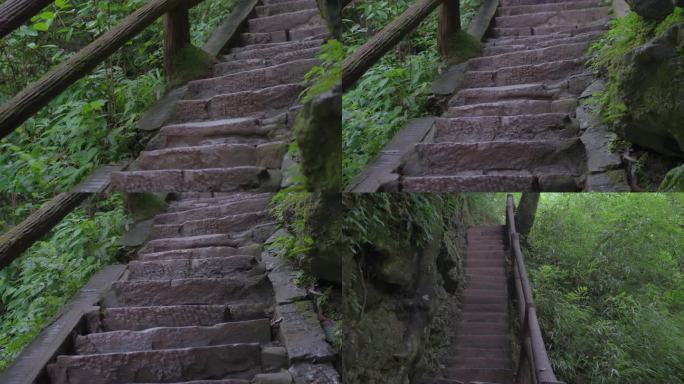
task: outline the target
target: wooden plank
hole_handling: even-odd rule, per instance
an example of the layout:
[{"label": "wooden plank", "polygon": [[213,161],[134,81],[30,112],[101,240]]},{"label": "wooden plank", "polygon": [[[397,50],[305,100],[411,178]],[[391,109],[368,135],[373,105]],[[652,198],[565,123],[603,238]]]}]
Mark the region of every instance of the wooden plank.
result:
[{"label": "wooden plank", "polygon": [[241,27],[253,11],[259,0],[246,0],[240,2],[238,6],[232,11],[230,15],[214,32],[203,48],[203,50],[214,56],[219,55],[235,38],[240,30]]},{"label": "wooden plank", "polygon": [[60,64],[37,81],[30,85],[0,107],[0,138],[5,137],[72,84],[84,76],[163,14],[181,4],[184,0],[152,0],[124,19],[120,24],[106,32],[80,51]]},{"label": "wooden plank", "polygon": [[4,3],[0,4],[0,38],[4,37],[28,21],[37,14],[44,8],[53,2],[53,0],[6,0]]},{"label": "wooden plank", "polygon": [[72,342],[73,332],[81,325],[84,314],[91,310],[97,309],[96,305],[111,286],[112,282],[119,280],[126,269],[126,265],[112,265],[104,268],[93,276],[87,284],[78,292],[74,296],[55,317],[21,353],[13,364],[8,367],[0,376],[0,383],[25,384],[49,383],[45,367],[59,354],[68,353],[67,351]]},{"label": "wooden plank", "polygon": [[384,29],[373,36],[368,42],[358,49],[350,56],[346,59],[343,65],[342,84],[343,90],[347,90],[374,64],[420,24],[443,0],[418,0],[401,15],[390,23]]}]

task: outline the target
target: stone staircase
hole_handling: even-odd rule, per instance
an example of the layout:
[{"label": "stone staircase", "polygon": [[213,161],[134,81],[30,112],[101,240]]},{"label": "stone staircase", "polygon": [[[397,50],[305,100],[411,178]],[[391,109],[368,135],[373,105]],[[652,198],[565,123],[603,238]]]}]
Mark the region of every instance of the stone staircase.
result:
[{"label": "stone staircase", "polygon": [[74,354],[58,356],[48,369],[52,384],[157,383],[200,381],[204,383],[223,384],[247,383],[258,374],[288,368],[287,352],[272,336],[269,310],[273,303],[273,291],[265,270],[259,261],[262,244],[276,227],[265,211],[270,201],[271,194],[236,195],[214,198],[186,198],[173,204],[169,212],[155,217],[150,240],[138,253],[137,259],[129,263],[127,275],[122,280],[115,282],[99,308],[86,314],[86,333],[74,335],[73,346]]},{"label": "stone staircase", "polygon": [[465,264],[466,286],[465,285],[462,318],[456,326],[457,336],[448,350],[448,356],[442,360],[442,377],[424,379],[423,384],[491,383],[513,384],[515,373],[512,369],[511,346],[511,339],[509,327],[506,257],[504,242],[504,226],[482,226],[469,228],[467,237],[468,241]]},{"label": "stone staircase", "polygon": [[187,84],[183,98],[175,104],[172,116],[129,169],[112,175],[112,188],[117,191],[134,192],[154,191],[169,192],[199,192],[214,191],[227,192],[240,190],[273,191],[279,187],[281,179],[281,165],[290,140],[290,131],[297,105],[298,96],[304,89],[301,85],[305,74],[316,64],[320,47],[329,36],[328,28],[320,15],[315,0],[262,0],[246,23],[246,31],[240,34],[238,43],[214,65],[212,77],[193,81]]},{"label": "stone staircase", "polygon": [[585,151],[575,113],[580,95],[591,83],[592,77],[585,67],[585,54],[591,43],[607,26],[612,12],[598,0],[502,0],[484,46],[483,56],[468,60],[460,91],[449,101],[449,110],[437,120],[427,141],[416,145],[414,149],[403,161],[400,180],[402,191],[575,191],[583,189],[587,165]]}]

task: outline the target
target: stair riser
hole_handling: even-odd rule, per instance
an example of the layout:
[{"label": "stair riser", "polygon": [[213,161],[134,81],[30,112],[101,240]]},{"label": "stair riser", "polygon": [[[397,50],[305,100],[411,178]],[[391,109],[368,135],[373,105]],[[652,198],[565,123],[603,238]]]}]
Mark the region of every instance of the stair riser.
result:
[{"label": "stair riser", "polygon": [[315,0],[302,0],[300,1],[296,1],[288,2],[280,4],[268,5],[264,5],[255,7],[255,11],[258,17],[264,17],[282,14],[285,13],[294,12],[306,9],[317,9],[317,4]]},{"label": "stair riser", "polygon": [[282,175],[279,171],[256,167],[237,167],[225,169],[216,168],[212,169],[190,170],[167,170],[116,172],[111,174],[111,187],[113,191],[122,192],[188,192],[221,191],[226,192],[242,190],[250,190],[256,192],[276,191],[279,187]]},{"label": "stair riser", "polygon": [[185,260],[200,259],[221,258],[239,256],[239,255],[252,256],[258,255],[261,251],[263,247],[256,245],[236,248],[230,247],[210,247],[190,249],[173,250],[141,254],[138,260],[143,261],[171,260],[178,259]]},{"label": "stair riser", "polygon": [[498,103],[488,103],[449,108],[447,115],[457,117],[499,116],[531,115],[549,113],[562,113],[574,117],[577,101],[573,99],[563,99],[555,101],[529,100],[514,100]]},{"label": "stair riser", "polygon": [[590,8],[596,8],[600,6],[600,2],[596,0],[589,0],[587,1],[581,1],[567,2],[543,4],[526,5],[502,7],[499,7],[497,11],[497,16],[507,16],[531,13],[554,11],[559,11],[579,9]]},{"label": "stair riser", "polygon": [[251,33],[267,33],[298,28],[310,28],[319,26],[325,24],[317,9],[310,9],[291,13],[278,15],[267,17],[262,17],[248,20],[248,31]]},{"label": "stair riser", "polygon": [[464,88],[471,88],[494,87],[533,83],[546,81],[559,80],[585,71],[585,59],[575,59],[546,63],[502,68],[498,70],[472,71],[466,73],[463,83]]},{"label": "stair riser", "polygon": [[225,218],[218,218],[188,221],[181,224],[163,224],[153,226],[151,237],[156,239],[161,238],[169,238],[181,236],[192,236],[221,233],[239,233],[266,221],[270,220],[269,213],[265,211],[257,213],[250,213],[224,217]]},{"label": "stair riser", "polygon": [[546,27],[576,25],[582,26],[599,20],[606,19],[610,16],[610,7],[601,7],[599,8],[573,10],[563,10],[555,12],[539,12],[508,16],[502,16],[496,17],[494,23],[497,28],[531,27],[536,28],[542,26]]},{"label": "stair riser", "polygon": [[512,116],[453,119],[447,119],[441,118],[436,120],[434,143],[449,142],[473,143],[484,141],[517,140],[550,140],[559,138],[571,138],[577,135],[579,128],[569,116],[562,114],[545,114],[541,115]]},{"label": "stair riser", "polygon": [[235,274],[241,274],[250,275],[259,274],[264,272],[263,267],[258,266],[256,260],[251,256],[235,256],[228,257],[186,260],[168,260],[152,262],[140,262],[136,261],[130,262],[128,267],[129,273],[129,280],[160,280],[194,278],[220,278]]},{"label": "stair riser", "polygon": [[494,38],[505,37],[528,36],[538,36],[551,35],[565,33],[570,33],[579,34],[598,31],[604,31],[608,29],[608,20],[603,21],[597,21],[591,24],[587,24],[582,26],[572,25],[542,26],[532,28],[528,27],[492,28],[492,34]]},{"label": "stair riser", "polygon": [[154,220],[155,224],[166,224],[181,223],[186,221],[235,215],[266,210],[271,201],[270,195],[264,197],[239,201],[226,204],[216,205],[203,208],[199,208],[181,212],[163,214],[155,216]]},{"label": "stair riser", "polygon": [[313,59],[317,58],[320,52],[320,48],[314,46],[313,48],[303,49],[295,51],[289,51],[273,57],[242,59],[217,64],[214,68],[214,76],[224,76],[255,69],[256,68],[263,68],[288,63],[299,60],[306,59]]},{"label": "stair riser", "polygon": [[577,44],[557,46],[535,50],[530,50],[513,53],[504,54],[497,56],[492,56],[473,59],[468,62],[468,69],[475,71],[495,70],[499,68],[551,62],[566,60],[570,60],[584,56],[588,47],[589,43],[577,43]]}]

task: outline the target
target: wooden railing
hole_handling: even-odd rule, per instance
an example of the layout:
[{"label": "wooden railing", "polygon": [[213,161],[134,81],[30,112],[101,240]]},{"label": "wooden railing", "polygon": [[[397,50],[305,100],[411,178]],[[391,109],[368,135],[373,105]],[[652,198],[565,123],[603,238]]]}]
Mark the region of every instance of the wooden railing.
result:
[{"label": "wooden railing", "polygon": [[553,371],[544,343],[536,312],[532,290],[526,269],[524,257],[521,249],[519,235],[516,230],[515,206],[512,195],[508,195],[506,207],[506,224],[508,236],[508,248],[510,249],[513,266],[514,279],[518,316],[520,327],[520,335],[519,339],[521,347],[516,378],[516,384],[562,384],[557,379]]},{"label": "wooden railing", "polygon": [[[168,75],[173,64],[175,56],[183,47],[190,44],[190,25],[188,15],[189,9],[203,0],[150,0],[149,2],[125,18],[115,27],[109,30],[75,54],[58,65],[38,80],[29,85],[0,107],[0,139],[6,136],[13,131],[71,85],[86,75],[104,61],[117,50],[136,36],[164,14],[164,66]],[[51,3],[51,1],[37,0],[8,0],[0,6],[0,38],[18,27],[40,11],[44,5]],[[244,0],[238,7],[252,9],[258,0]]]},{"label": "wooden railing", "polygon": [[[343,91],[348,90],[370,68],[427,18],[438,6],[442,5],[440,10],[438,38],[440,45],[440,52],[445,55],[448,37],[461,29],[460,20],[460,0],[417,0],[413,5],[379,32],[372,36],[368,41],[345,60],[343,65],[342,82]],[[347,5],[349,1],[342,4]]]}]

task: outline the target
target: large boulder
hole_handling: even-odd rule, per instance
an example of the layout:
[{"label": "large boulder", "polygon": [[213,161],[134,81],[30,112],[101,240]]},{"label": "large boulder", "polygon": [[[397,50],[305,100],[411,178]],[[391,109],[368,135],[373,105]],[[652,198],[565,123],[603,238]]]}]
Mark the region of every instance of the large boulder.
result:
[{"label": "large boulder", "polygon": [[632,10],[644,18],[657,21],[661,21],[671,13],[674,8],[674,4],[673,0],[626,0],[631,9]]},{"label": "large boulder", "polygon": [[617,132],[629,141],[668,156],[684,156],[684,98],[684,22],[670,27],[663,35],[632,51],[625,56],[625,68],[620,81],[620,97],[626,106],[626,114],[622,124],[618,127]]}]

